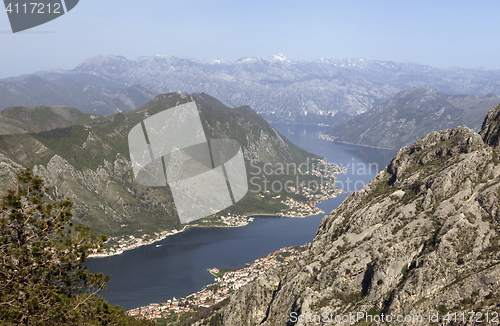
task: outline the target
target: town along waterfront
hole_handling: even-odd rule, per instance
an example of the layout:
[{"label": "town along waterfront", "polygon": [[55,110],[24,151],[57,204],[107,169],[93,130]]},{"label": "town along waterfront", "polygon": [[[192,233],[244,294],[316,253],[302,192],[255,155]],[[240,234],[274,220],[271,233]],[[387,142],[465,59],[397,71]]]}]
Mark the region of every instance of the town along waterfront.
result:
[{"label": "town along waterfront", "polygon": [[[280,248],[300,245],[311,242],[324,215],[320,215],[307,218],[255,217],[254,221],[245,226],[236,228],[194,228],[168,237],[160,242],[128,251],[116,256],[88,260],[87,264],[92,272],[102,272],[112,276],[107,290],[101,292],[102,296],[111,303],[130,309],[156,302],[163,302],[168,299],[183,297],[200,290],[206,285],[214,282],[214,276],[206,271],[211,268],[234,268],[241,267]],[[274,126],[286,137],[303,149],[326,158],[328,162],[350,168],[345,173],[337,176],[338,186],[349,192],[361,188],[389,163],[395,152],[334,143],[318,138],[329,127],[278,124]],[[316,205],[327,213],[334,209],[346,198],[347,193]]]}]

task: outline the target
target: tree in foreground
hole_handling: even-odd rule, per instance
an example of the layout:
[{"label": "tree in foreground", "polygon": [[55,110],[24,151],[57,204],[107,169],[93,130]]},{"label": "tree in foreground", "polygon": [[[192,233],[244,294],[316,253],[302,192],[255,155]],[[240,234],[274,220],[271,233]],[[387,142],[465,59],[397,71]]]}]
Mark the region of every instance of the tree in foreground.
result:
[{"label": "tree in foreground", "polygon": [[0,325],[125,325],[142,323],[125,315],[123,309],[109,304],[96,293],[105,288],[105,283],[109,281],[109,276],[90,273],[83,264],[91,251],[100,248],[106,239],[105,235],[97,237],[90,232],[89,228],[79,225],[74,227],[70,224],[72,204],[69,199],[54,203],[48,201],[43,180],[26,169],[18,173],[14,189],[9,189],[3,193],[0,215]]}]

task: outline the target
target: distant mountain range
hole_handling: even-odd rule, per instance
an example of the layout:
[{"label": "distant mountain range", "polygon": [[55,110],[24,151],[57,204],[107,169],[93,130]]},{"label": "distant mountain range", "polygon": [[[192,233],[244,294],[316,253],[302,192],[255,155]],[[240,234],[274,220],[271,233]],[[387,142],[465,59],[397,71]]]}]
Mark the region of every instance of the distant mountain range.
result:
[{"label": "distant mountain range", "polygon": [[490,94],[482,97],[467,95],[455,95],[445,94],[434,88],[425,86],[423,87],[411,87],[398,93],[372,110],[363,113],[335,126],[324,134],[324,138],[338,142],[366,146],[393,149],[397,149],[409,145],[430,132],[465,125],[478,133],[482,125],[483,119],[487,112],[500,103],[500,97]]},{"label": "distant mountain range", "polygon": [[430,86],[445,93],[484,96],[490,93],[500,94],[500,70],[451,68],[442,69],[411,63],[401,63],[360,59],[320,59],[312,61],[296,61],[281,55],[262,58],[243,58],[235,62],[219,60],[201,60],[163,55],[156,55],[129,60],[122,56],[98,55],[81,62],[74,70],[57,70],[10,78],[0,81],[0,108],[18,105],[65,105],[75,107],[84,112],[105,115],[132,110],[150,100],[157,94],[182,90],[189,93],[204,92],[219,99],[230,107],[249,105],[270,122],[325,124],[333,125],[371,109],[399,91],[412,86]]},{"label": "distant mountain range", "polygon": [[30,75],[24,78],[13,78],[12,81],[6,80],[0,81],[0,109],[3,109],[14,106],[37,106],[41,105],[52,106],[65,106],[77,108],[82,112],[97,114],[108,116],[120,112],[125,112],[130,111],[144,104],[160,92],[148,88],[142,85],[123,86],[111,83],[107,83],[103,84],[99,79],[87,78],[82,78],[86,76],[72,77],[68,80],[64,74],[54,82],[47,80],[45,76]]}]

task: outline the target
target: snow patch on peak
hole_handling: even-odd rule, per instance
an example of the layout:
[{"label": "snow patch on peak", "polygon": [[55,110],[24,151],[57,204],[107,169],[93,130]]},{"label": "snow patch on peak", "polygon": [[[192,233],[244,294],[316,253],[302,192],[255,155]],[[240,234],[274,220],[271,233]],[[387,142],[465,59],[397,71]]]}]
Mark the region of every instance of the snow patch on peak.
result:
[{"label": "snow patch on peak", "polygon": [[289,59],[284,55],[280,53],[278,55],[274,55],[273,58],[277,60],[284,61],[289,61]]},{"label": "snow patch on peak", "polygon": [[203,63],[211,65],[214,65],[227,64],[228,62],[224,60],[218,59],[209,59],[205,60],[202,60],[202,64]]},{"label": "snow patch on peak", "polygon": [[244,57],[240,58],[237,62],[238,63],[249,63],[258,61],[260,59],[257,57]]},{"label": "snow patch on peak", "polygon": [[292,62],[292,60],[284,55],[280,53],[276,55],[274,55],[269,59],[273,61],[288,62]]}]

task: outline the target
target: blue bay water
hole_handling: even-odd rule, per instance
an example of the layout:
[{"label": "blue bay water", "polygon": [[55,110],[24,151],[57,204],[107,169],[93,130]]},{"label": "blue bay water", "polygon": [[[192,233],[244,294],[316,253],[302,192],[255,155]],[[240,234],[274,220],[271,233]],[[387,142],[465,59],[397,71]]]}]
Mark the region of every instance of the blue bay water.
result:
[{"label": "blue bay water", "polygon": [[[104,258],[90,259],[85,263],[93,273],[102,272],[111,276],[107,291],[102,291],[101,295],[109,302],[130,309],[156,302],[161,302],[174,297],[179,298],[198,291],[208,284],[214,282],[214,277],[207,272],[207,268],[234,268],[241,267],[282,247],[300,245],[311,242],[324,215],[319,215],[303,219],[271,217],[257,217],[247,226],[236,228],[192,228],[182,233],[171,236],[160,242],[125,252],[121,255]],[[308,151],[326,158],[329,162],[350,168],[343,174],[338,176],[338,185],[349,193],[361,188],[389,163],[396,152],[334,143],[319,139],[319,135],[329,127],[298,125],[275,124],[274,127],[295,144]],[[336,208],[347,196],[347,194],[316,205],[328,213]]]}]

